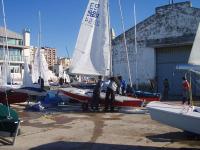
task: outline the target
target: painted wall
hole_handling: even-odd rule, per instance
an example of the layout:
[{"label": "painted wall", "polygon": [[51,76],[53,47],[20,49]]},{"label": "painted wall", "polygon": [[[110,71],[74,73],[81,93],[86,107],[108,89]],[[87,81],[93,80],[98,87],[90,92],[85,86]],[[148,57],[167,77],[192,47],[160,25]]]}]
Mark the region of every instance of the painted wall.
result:
[{"label": "painted wall", "polygon": [[[134,27],[130,29],[126,32],[126,38],[127,42],[129,59],[130,61],[132,81],[135,82],[136,80],[141,84],[149,82],[149,79],[155,78],[156,72],[155,52],[154,48],[158,47],[174,45],[181,44],[188,44],[188,43],[192,44],[198,25],[200,21],[200,9],[192,7],[190,2],[184,2],[180,3],[176,3],[172,5],[167,5],[156,8],[156,13],[140,23],[136,25],[137,31],[137,44],[138,52],[136,56],[135,51],[135,38]],[[115,75],[121,74],[128,82],[127,60],[126,57],[126,52],[125,52],[123,35],[119,35],[119,36],[115,38],[112,42],[113,50],[113,71]],[[138,80],[136,77],[135,73],[136,59],[138,64]]]}]

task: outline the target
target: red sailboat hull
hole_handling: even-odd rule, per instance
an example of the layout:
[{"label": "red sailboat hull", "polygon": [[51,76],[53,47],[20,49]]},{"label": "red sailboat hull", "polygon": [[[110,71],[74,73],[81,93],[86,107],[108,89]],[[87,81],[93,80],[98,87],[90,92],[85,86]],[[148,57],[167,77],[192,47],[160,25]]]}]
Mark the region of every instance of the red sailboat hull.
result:
[{"label": "red sailboat hull", "polygon": [[0,103],[5,104],[7,104],[7,100],[8,100],[8,104],[11,104],[25,102],[28,98],[28,94],[21,92],[20,92],[13,90],[8,90],[7,89],[6,94],[4,90],[0,90]]},{"label": "red sailboat hull", "polygon": [[[123,107],[141,107],[144,101],[140,99],[124,96],[122,96],[116,95],[115,99],[114,106]],[[72,99],[82,103],[89,103],[92,99],[92,92],[86,92],[86,94],[78,93],[80,92],[75,92],[72,90],[71,91],[66,89],[60,89],[60,93],[61,92],[65,95]],[[101,104],[104,104],[105,94],[101,94]],[[77,88],[72,88],[70,89],[75,89]],[[78,87],[77,89],[78,90]]]}]

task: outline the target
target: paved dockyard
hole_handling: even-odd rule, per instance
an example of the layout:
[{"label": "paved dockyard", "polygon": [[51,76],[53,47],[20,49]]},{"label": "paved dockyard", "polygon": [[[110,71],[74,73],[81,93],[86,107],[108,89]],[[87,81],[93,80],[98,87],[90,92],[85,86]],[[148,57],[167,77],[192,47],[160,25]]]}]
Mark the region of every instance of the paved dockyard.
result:
[{"label": "paved dockyard", "polygon": [[21,134],[17,138],[14,146],[6,145],[1,142],[0,147],[1,150],[39,150],[88,150],[130,150],[135,149],[140,150],[159,149],[165,149],[174,150],[182,148],[191,149],[200,149],[200,138],[198,137],[190,136],[178,129],[157,123],[150,118],[149,114],[136,114],[114,113],[104,113],[100,112],[94,113],[82,113],[78,107],[62,107],[53,109],[47,112],[33,112],[24,110],[24,105],[13,106],[18,111],[20,116],[23,121],[21,125]]}]

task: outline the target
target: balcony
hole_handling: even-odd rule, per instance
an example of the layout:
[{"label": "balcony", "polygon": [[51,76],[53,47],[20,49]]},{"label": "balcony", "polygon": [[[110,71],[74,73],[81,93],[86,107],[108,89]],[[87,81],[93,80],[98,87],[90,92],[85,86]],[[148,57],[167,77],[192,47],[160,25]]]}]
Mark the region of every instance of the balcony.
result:
[{"label": "balcony", "polygon": [[[18,55],[10,55],[9,58],[8,62],[9,61],[11,63],[23,63],[24,61],[23,57]],[[0,62],[3,62],[3,58],[4,59],[2,55],[0,55]]]}]

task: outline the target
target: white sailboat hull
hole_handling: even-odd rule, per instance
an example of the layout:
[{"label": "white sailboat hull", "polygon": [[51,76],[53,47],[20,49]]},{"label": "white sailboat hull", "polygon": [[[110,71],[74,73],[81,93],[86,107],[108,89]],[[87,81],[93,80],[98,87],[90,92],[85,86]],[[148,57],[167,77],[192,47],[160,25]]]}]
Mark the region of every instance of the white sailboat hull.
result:
[{"label": "white sailboat hull", "polygon": [[152,102],[148,104],[147,107],[150,113],[152,119],[164,124],[190,132],[198,134],[200,134],[200,112],[193,111],[199,109],[200,109],[199,107],[193,107],[181,105],[172,105],[159,102]]}]

